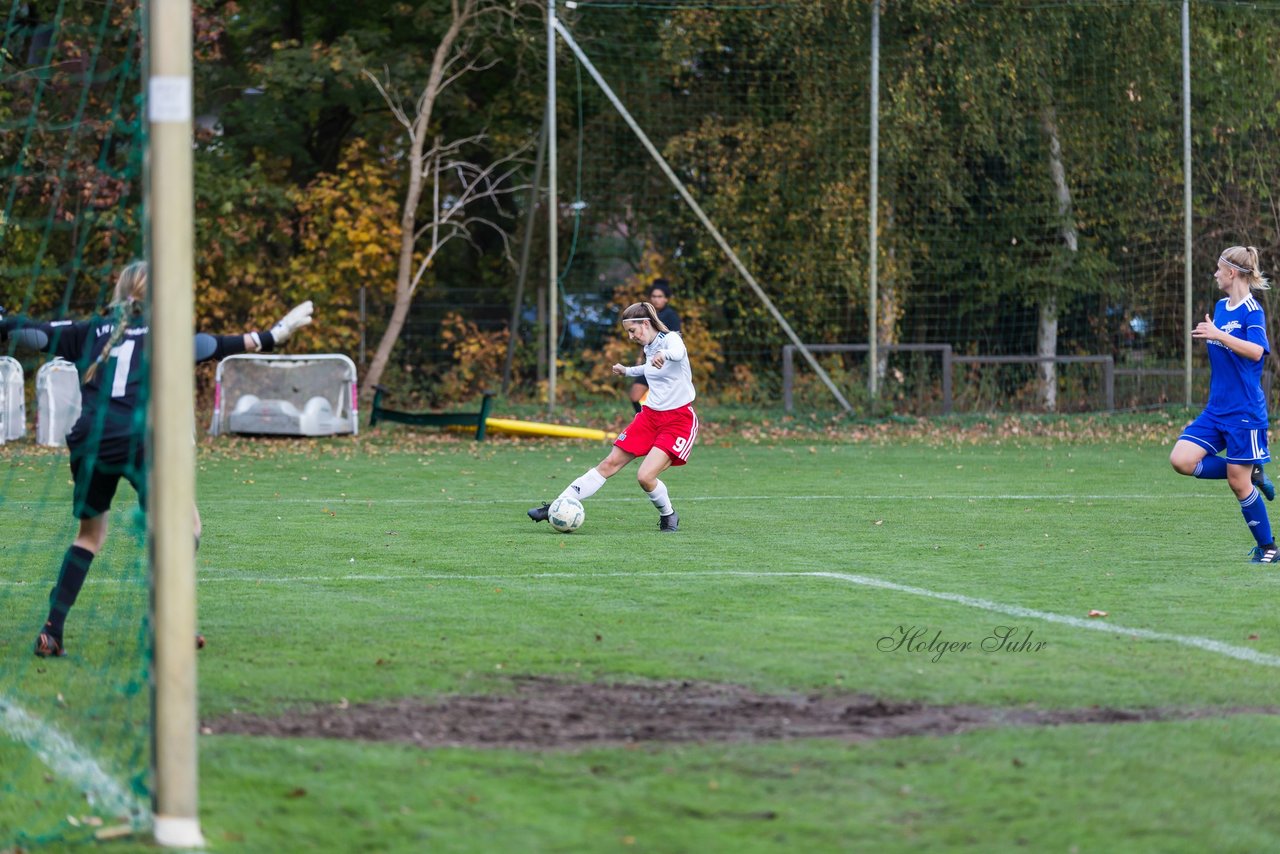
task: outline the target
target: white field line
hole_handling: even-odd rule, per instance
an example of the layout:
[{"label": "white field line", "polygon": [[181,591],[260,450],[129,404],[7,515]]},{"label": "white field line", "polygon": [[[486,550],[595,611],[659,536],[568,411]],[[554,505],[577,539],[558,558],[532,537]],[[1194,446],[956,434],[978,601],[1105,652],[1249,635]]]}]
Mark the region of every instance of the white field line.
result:
[{"label": "white field line", "polygon": [[1269,654],[1207,638],[1135,628],[1128,628],[1098,619],[1088,619],[1048,612],[971,597],[962,594],[934,591],[861,575],[831,572],[805,572],[801,573],[781,573],[833,579],[849,583],[950,602],[1019,618],[1036,619],[1087,630],[1097,631],[1149,640],[1174,643],[1256,664],[1272,667],[1280,667],[1280,656]]},{"label": "white field line", "polygon": [[[1128,502],[1137,501],[1202,500],[1213,497],[1221,497],[1220,493],[1179,492],[1174,494],[1128,494],[1116,493],[1094,494],[925,494],[827,494],[785,495],[787,501],[901,501],[905,499],[916,501],[934,500],[980,502],[1003,501],[1089,501]],[[536,502],[526,496],[518,498],[461,498],[437,495],[408,498],[390,498],[383,496],[338,495],[326,498],[271,497],[269,504],[359,505],[457,504],[482,506],[508,504],[528,506]],[[778,501],[779,495],[734,495],[679,496],[680,503],[699,502]],[[630,503],[642,499],[638,492],[628,496],[603,497],[598,495],[591,498],[591,503]],[[199,500],[200,506],[226,504],[244,505],[244,498],[210,496]]]},{"label": "white field line", "polygon": [[135,827],[150,816],[149,807],[113,778],[85,751],[48,721],[33,716],[9,698],[0,694],[0,728],[15,741],[28,746],[51,771],[83,792],[90,806],[103,817],[128,818]]},{"label": "white field line", "polygon": [[[517,574],[352,574],[333,576],[250,577],[242,575],[214,576],[202,572],[201,582],[282,583],[341,581],[498,581],[555,579],[586,580],[605,578],[678,578],[697,577],[800,578],[826,579],[957,604],[980,610],[1146,640],[1171,643],[1263,666],[1280,668],[1280,657],[1208,638],[1127,627],[1099,620],[1091,620],[947,592],[930,590],[858,574],[825,571],[795,572],[728,571],[581,573],[556,572]],[[36,720],[16,704],[0,695],[0,725],[14,739],[29,746],[50,769],[83,790],[91,804],[112,816],[147,816],[149,809],[130,794],[68,738],[46,722]]]},{"label": "white field line", "polygon": [[562,579],[586,581],[603,578],[683,578],[694,577],[805,578],[826,579],[947,602],[1014,617],[1040,620],[1081,629],[1180,645],[1262,666],[1280,668],[1280,656],[1270,654],[1208,638],[1127,627],[1099,619],[1086,619],[942,591],[936,591],[857,574],[825,571],[755,572],[741,570],[645,572],[587,573],[553,572],[517,574],[350,574],[330,576],[296,576],[276,577],[233,575],[218,575],[213,571],[201,571],[200,583],[234,582],[255,584],[266,583],[318,583],[340,581],[380,582],[419,581],[510,581],[522,579]]},{"label": "white field line", "polygon": [[[250,575],[216,569],[202,569],[198,577],[199,583],[290,584],[300,583],[365,582],[384,583],[434,581],[498,581],[558,579],[587,581],[608,578],[687,578],[691,577],[802,578],[827,579],[952,603],[1014,617],[1040,620],[1080,629],[1176,644],[1268,667],[1280,667],[1280,656],[1260,652],[1209,638],[1128,627],[1100,619],[1086,619],[942,591],[936,591],[857,574],[824,571],[756,572],[742,570],[591,573],[556,572],[507,574],[466,574],[442,573],[307,575],[272,576]],[[109,579],[98,582],[91,578],[86,583],[120,583]],[[16,584],[0,580],[0,586]]]}]

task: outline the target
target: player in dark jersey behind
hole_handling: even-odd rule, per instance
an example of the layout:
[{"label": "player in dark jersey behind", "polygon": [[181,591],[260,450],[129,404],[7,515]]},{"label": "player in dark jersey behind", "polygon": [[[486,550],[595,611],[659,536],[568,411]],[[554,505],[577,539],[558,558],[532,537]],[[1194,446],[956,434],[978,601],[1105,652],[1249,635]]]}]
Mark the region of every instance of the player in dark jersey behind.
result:
[{"label": "player in dark jersey behind", "polygon": [[[119,274],[108,314],[90,320],[41,322],[22,317],[0,318],[0,341],[10,337],[20,345],[61,357],[76,364],[81,378],[81,415],[66,436],[73,479],[73,514],[79,521],[79,532],[64,556],[56,584],[51,591],[49,615],[35,642],[36,656],[64,656],[63,631],[66,615],[76,600],[94,558],[106,542],[110,507],[120,479],[125,478],[136,490],[141,506],[146,510],[147,484],[145,453],[147,391],[146,345],[149,329],[143,314],[148,282],[147,262],[134,262]],[[200,362],[246,352],[269,352],[312,319],[312,303],[307,301],[293,309],[269,331],[234,335],[195,334],[195,362]],[[195,531],[198,542],[201,522],[196,512]]]},{"label": "player in dark jersey behind", "polygon": [[1192,336],[1206,341],[1211,371],[1209,399],[1204,411],[1183,430],[1169,457],[1176,472],[1202,479],[1226,479],[1238,499],[1245,520],[1257,544],[1251,551],[1252,561],[1269,565],[1280,561],[1263,497],[1272,500],[1276,490],[1261,468],[1270,460],[1267,437],[1269,418],[1261,382],[1263,358],[1270,352],[1263,307],[1252,295],[1252,290],[1270,288],[1260,271],[1256,248],[1236,246],[1221,253],[1214,278],[1226,297],[1216,303],[1213,317],[1208,316],[1192,330]]}]

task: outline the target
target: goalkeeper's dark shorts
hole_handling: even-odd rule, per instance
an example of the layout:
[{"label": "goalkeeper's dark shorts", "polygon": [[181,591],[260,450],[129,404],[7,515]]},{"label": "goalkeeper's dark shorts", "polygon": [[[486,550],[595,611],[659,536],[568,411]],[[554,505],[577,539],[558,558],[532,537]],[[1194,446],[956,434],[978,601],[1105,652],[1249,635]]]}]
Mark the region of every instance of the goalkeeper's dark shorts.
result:
[{"label": "goalkeeper's dark shorts", "polygon": [[70,463],[74,482],[73,515],[79,519],[93,518],[110,510],[121,477],[125,479],[135,488],[141,507],[146,510],[147,484],[144,448],[141,439],[92,447],[71,446]]}]

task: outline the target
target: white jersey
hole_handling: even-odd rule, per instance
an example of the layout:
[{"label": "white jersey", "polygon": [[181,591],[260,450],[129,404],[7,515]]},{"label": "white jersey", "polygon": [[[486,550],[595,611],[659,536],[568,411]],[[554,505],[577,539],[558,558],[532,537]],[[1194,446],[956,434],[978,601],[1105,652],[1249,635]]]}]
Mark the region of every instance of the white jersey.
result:
[{"label": "white jersey", "polygon": [[[645,364],[627,367],[626,376],[644,378],[650,389],[644,405],[658,411],[670,411],[691,403],[696,397],[687,349],[679,333],[673,332],[660,333],[644,348]],[[661,368],[655,368],[652,364],[653,357],[661,353],[666,361]]]}]

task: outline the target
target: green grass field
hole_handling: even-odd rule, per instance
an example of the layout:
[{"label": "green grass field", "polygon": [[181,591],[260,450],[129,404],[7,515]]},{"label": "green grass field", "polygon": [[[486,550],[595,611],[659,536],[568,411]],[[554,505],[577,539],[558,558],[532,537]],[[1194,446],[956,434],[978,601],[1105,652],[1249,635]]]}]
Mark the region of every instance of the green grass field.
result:
[{"label": "green grass field", "polygon": [[[816,850],[1258,851],[1280,849],[1280,808],[1274,796],[1280,738],[1280,573],[1248,564],[1249,537],[1227,485],[1173,475],[1161,443],[1071,430],[1031,437],[967,428],[959,438],[772,439],[718,430],[695,451],[691,465],[664,476],[682,519],[678,535],[659,535],[656,515],[626,469],[588,503],[585,528],[567,537],[523,517],[604,455],[596,443],[399,441],[396,435],[339,441],[201,443],[198,494],[206,531],[199,556],[201,627],[211,643],[199,656],[201,717],[214,731],[201,737],[201,821],[211,849],[233,851],[731,851]],[[1116,709],[1195,719],[1046,726],[994,726],[961,734],[872,739],[768,739],[541,748],[423,747],[326,738],[273,738],[219,733],[218,721],[386,701],[510,693],[529,674],[576,684],[681,680],[738,685],[766,694],[860,694],[896,701],[1044,710]],[[134,573],[140,542],[129,500],[118,502],[112,543],[70,618],[67,659],[36,664],[28,651],[60,553],[71,538],[63,457],[9,448],[0,527],[6,561],[0,694],[71,737],[131,787],[145,740],[146,687],[108,706],[99,696],[104,673],[127,687],[147,592]],[[0,756],[11,795],[39,785],[47,815],[33,818],[28,798],[0,800],[0,846],[21,834],[74,837],[62,822],[78,794],[13,737],[13,719]],[[980,642],[1004,625],[1042,644],[1039,649],[983,651]],[[916,629],[971,648],[912,651],[886,640]],[[114,842],[108,851],[149,850],[136,842]]]}]

